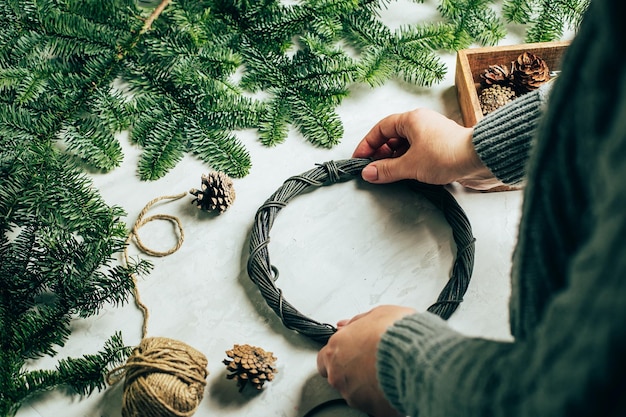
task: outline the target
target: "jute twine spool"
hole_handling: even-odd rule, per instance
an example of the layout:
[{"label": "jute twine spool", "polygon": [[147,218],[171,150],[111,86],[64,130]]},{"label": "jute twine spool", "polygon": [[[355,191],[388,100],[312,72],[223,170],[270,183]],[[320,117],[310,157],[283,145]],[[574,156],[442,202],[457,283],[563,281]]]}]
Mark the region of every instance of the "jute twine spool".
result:
[{"label": "jute twine spool", "polygon": [[[149,313],[147,308],[140,299],[135,276],[133,276],[135,283],[135,301],[143,314],[142,340],[132,353],[125,364],[110,371],[107,376],[107,384],[112,385],[124,379],[122,410],[122,417],[184,417],[193,415],[202,400],[206,383],[208,361],[204,354],[183,342],[163,337],[146,337]],[[144,218],[144,216],[153,205],[165,199],[176,200],[184,197],[186,192],[178,195],[158,197],[149,202],[139,215],[129,235],[124,253],[127,264],[129,260],[127,251],[130,241],[134,240],[141,250],[154,256],[166,256],[176,251],[182,245],[184,234],[180,220],[174,216],[161,214]],[[139,238],[138,229],[152,220],[169,220],[177,225],[179,232],[178,243],[168,251],[161,252],[146,248]]]},{"label": "jute twine spool", "polygon": [[159,337],[152,337],[143,339],[124,365],[113,372],[120,371],[124,378],[124,389],[122,401],[122,417],[180,417],[193,415],[198,407],[203,397],[207,374],[206,368],[208,364],[206,357],[200,352],[185,343],[171,339]]}]

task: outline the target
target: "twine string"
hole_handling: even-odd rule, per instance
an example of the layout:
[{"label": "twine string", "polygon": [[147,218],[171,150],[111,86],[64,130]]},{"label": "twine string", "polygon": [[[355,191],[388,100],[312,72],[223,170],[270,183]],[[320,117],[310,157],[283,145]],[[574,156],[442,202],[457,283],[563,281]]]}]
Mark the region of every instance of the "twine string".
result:
[{"label": "twine string", "polygon": [[[130,263],[130,259],[128,253],[128,249],[130,244],[134,238],[135,243],[140,250],[152,256],[161,257],[167,256],[175,252],[182,246],[184,239],[184,230],[181,221],[175,216],[167,214],[157,214],[144,218],[148,211],[157,203],[164,200],[170,200],[174,201],[185,197],[188,193],[181,193],[176,195],[168,195],[155,198],[147,203],[138,216],[127,238],[123,254],[127,267]],[[147,247],[142,241],[139,236],[139,229],[148,223],[156,220],[165,220],[173,222],[178,227],[178,236],[176,244],[171,248],[165,251],[154,250]],[[142,329],[142,339],[146,337],[149,317],[149,311],[147,307],[141,299],[138,289],[138,284],[136,274],[132,275],[133,282],[135,303],[142,313],[143,318]]]},{"label": "twine string", "polygon": [[[156,214],[143,219],[133,227],[132,233],[137,247],[145,253],[152,256],[159,257],[165,257],[177,251],[181,247],[184,240],[184,230],[181,221],[175,216],[167,214]],[[139,236],[138,229],[150,222],[156,220],[165,220],[170,221],[176,225],[178,229],[178,238],[176,244],[166,251],[160,251],[151,249],[145,245]]]},{"label": "twine string", "polygon": [[[125,364],[118,366],[107,373],[106,381],[110,386],[124,379],[124,389],[122,399],[122,417],[142,416],[147,417],[190,417],[195,413],[203,397],[206,383],[208,361],[202,353],[183,342],[163,337],[146,337],[149,317],[149,310],[141,300],[138,289],[136,274],[132,274],[135,303],[143,313],[142,339],[138,347],[134,349]],[[148,202],[139,214],[128,236],[124,250],[124,257],[127,267],[130,263],[128,249],[133,239],[140,250],[152,256],[162,257],[174,253],[182,246],[184,239],[184,232],[181,221],[175,216],[166,214],[146,215],[153,206],[162,200],[177,200],[184,197],[187,193],[158,197]],[[178,236],[176,244],[168,250],[161,251],[148,248],[139,237],[139,229],[148,223],[156,220],[165,220],[174,223],[178,230]]]}]

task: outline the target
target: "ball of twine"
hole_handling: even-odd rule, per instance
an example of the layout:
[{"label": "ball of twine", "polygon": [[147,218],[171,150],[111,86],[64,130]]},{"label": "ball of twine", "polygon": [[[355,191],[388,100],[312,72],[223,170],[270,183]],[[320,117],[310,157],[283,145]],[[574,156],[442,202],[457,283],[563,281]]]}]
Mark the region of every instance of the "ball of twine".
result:
[{"label": "ball of twine", "polygon": [[[257,211],[249,243],[249,255],[247,269],[249,277],[256,285],[267,303],[280,318],[285,326],[321,343],[326,343],[337,329],[332,325],[319,322],[303,314],[284,299],[281,289],[277,287],[278,268],[271,264],[268,248],[270,239],[269,232],[279,211],[292,199],[312,187],[320,187],[355,178],[371,160],[354,158],[343,160],[326,162],[306,172],[287,179],[279,189],[275,191]],[[438,315],[444,319],[448,319],[461,302],[469,284],[474,262],[474,239],[469,221],[462,209],[451,194],[442,186],[427,184],[415,181],[404,181],[409,188],[424,196],[442,211],[452,230],[452,234],[457,248],[456,258],[449,279],[436,300],[427,310]]]},{"label": "ball of twine", "polygon": [[125,364],[111,371],[108,376],[108,383],[113,384],[124,377],[124,385],[122,403],[122,417],[185,417],[193,415],[202,400],[206,383],[208,361],[205,355],[183,342],[167,338],[157,337],[143,338],[139,346],[135,348]]}]

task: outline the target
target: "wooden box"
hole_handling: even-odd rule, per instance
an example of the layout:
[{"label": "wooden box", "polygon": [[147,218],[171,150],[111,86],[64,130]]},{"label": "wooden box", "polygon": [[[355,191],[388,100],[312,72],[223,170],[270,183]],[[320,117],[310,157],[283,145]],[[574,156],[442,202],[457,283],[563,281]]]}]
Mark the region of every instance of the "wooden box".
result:
[{"label": "wooden box", "polygon": [[565,41],[553,42],[535,43],[501,46],[475,48],[459,50],[457,56],[455,80],[460,108],[465,126],[471,127],[484,117],[480,107],[478,96],[480,92],[481,84],[480,74],[491,65],[508,65],[525,51],[532,53],[543,59],[552,72],[560,70],[561,59],[570,41]]}]

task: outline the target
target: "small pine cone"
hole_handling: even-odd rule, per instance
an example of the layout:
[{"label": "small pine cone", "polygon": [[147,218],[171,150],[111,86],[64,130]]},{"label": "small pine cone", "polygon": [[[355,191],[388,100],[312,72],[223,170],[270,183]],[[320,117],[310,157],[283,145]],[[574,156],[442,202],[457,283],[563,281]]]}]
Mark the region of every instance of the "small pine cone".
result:
[{"label": "small pine cone", "polygon": [[497,65],[490,65],[480,76],[482,80],[482,84],[487,87],[494,85],[498,85],[509,86],[511,82],[511,72],[507,66]]},{"label": "small pine cone", "polygon": [[515,92],[511,88],[498,85],[495,85],[483,90],[480,95],[479,100],[483,114],[484,115],[492,112],[502,106],[513,100],[516,96]]},{"label": "small pine cone", "polygon": [[518,94],[523,94],[534,90],[538,88],[544,83],[550,80],[550,71],[548,66],[543,59],[529,52],[523,52],[516,60],[512,62],[511,76],[513,85]]},{"label": "small pine cone", "polygon": [[227,366],[227,370],[231,373],[227,375],[227,379],[236,379],[240,393],[248,383],[252,384],[257,390],[261,390],[265,382],[273,380],[274,374],[278,372],[274,365],[277,358],[273,356],[273,352],[267,352],[261,348],[248,345],[248,344],[241,345],[235,344],[232,350],[225,351],[229,359],[224,359],[223,362]]},{"label": "small pine cone", "polygon": [[235,199],[235,192],[232,181],[225,173],[215,171],[205,175],[203,174],[201,178],[202,182],[201,189],[192,189],[188,192],[196,197],[192,202],[197,204],[197,208],[209,211],[218,211],[221,213],[228,209]]}]

